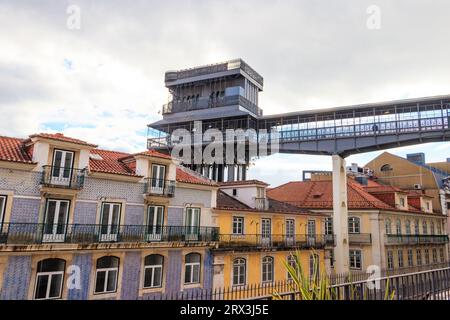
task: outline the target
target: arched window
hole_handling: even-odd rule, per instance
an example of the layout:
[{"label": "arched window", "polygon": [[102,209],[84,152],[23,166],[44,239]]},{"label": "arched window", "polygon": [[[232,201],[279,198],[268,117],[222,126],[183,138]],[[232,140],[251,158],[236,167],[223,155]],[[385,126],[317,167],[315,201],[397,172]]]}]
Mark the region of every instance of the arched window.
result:
[{"label": "arched window", "polygon": [[46,259],[38,262],[37,267],[37,271],[36,278],[34,299],[54,299],[61,298],[64,279],[65,265],[65,260],[59,259]]},{"label": "arched window", "polygon": [[273,282],[274,276],[274,261],[273,257],[267,256],[262,259],[262,282],[265,283],[269,282]]},{"label": "arched window", "polygon": [[402,233],[402,228],[401,221],[402,220],[398,219],[396,221],[396,233],[397,235],[401,235]]},{"label": "arched window", "polygon": [[392,169],[391,165],[389,164],[385,164],[380,167],[380,171],[384,172],[389,171],[393,170]]},{"label": "arched window", "polygon": [[233,284],[234,286],[241,285],[245,285],[246,281],[246,260],[243,258],[237,258],[233,260]]},{"label": "arched window", "polygon": [[392,234],[392,228],[391,221],[390,219],[386,219],[385,222],[385,231],[387,235]]},{"label": "arched window", "polygon": [[424,235],[428,234],[428,232],[427,221],[425,220],[423,220],[422,225],[423,233]]},{"label": "arched window", "polygon": [[406,220],[405,223],[405,230],[407,235],[410,235],[411,233],[411,224],[410,220]]},{"label": "arched window", "polygon": [[144,288],[157,288],[162,286],[163,273],[164,263],[164,256],[156,254],[145,256],[144,261]]},{"label": "arched window", "polygon": [[356,217],[352,217],[348,218],[348,227],[349,231],[348,232],[352,234],[359,234],[360,232],[360,218]]},{"label": "arched window", "polygon": [[200,282],[200,266],[201,258],[200,254],[196,253],[190,253],[185,256],[185,284],[189,284],[198,283]]},{"label": "arched window", "polygon": [[309,259],[309,272],[310,280],[313,280],[313,276],[315,275],[316,280],[319,276],[319,271],[320,273],[319,266],[319,257],[317,254],[311,253]]},{"label": "arched window", "polygon": [[[290,267],[292,267],[295,272],[295,273],[298,277],[300,271],[299,268],[299,266],[294,255],[292,254],[290,254],[287,258],[287,262]],[[290,273],[288,271],[287,275],[287,279],[290,280],[292,279],[292,277]]]},{"label": "arched window", "polygon": [[117,283],[119,267],[119,258],[114,256],[105,256],[98,259],[96,265],[96,274],[95,289],[94,293],[98,294],[101,293],[106,293],[115,292],[117,288]]},{"label": "arched window", "polygon": [[415,229],[415,235],[419,235],[420,232],[419,229],[420,228],[419,221],[417,218],[415,221],[414,231]]}]

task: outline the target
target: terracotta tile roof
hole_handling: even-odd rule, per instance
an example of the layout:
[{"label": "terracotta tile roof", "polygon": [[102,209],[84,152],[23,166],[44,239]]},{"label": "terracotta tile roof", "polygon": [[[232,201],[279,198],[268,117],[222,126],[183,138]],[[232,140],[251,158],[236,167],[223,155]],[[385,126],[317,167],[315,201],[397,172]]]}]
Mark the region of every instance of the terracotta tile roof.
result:
[{"label": "terracotta tile roof", "polygon": [[29,136],[31,138],[38,137],[42,138],[55,140],[59,141],[66,142],[93,147],[97,147],[97,145],[89,143],[85,141],[65,136],[61,133],[52,134],[50,133],[41,133],[37,134],[33,134]]},{"label": "terracotta tile roof", "polygon": [[24,163],[33,163],[32,159],[32,155],[29,151],[25,149],[23,144],[25,140],[17,138],[0,136],[0,161],[6,161]]},{"label": "terracotta tile roof", "polygon": [[134,169],[119,160],[125,158],[131,154],[121,152],[104,150],[98,149],[91,150],[91,154],[97,155],[101,157],[101,159],[97,159],[91,156],[89,162],[91,171],[96,172],[108,173],[115,174],[132,176],[136,176]]},{"label": "terracotta tile roof", "polygon": [[[267,192],[268,197],[274,199],[288,203],[302,208],[311,209],[332,209],[333,205],[332,186],[332,181],[299,181],[297,182],[291,182],[272,189]],[[348,182],[348,193],[347,191],[349,209],[379,209],[394,210],[394,208],[376,198],[364,190],[364,187],[349,179]]]},{"label": "terracotta tile roof", "polygon": [[407,191],[405,191],[399,188],[392,186],[383,185],[380,185],[376,186],[364,186],[364,188],[367,192],[372,193],[391,193],[396,192],[403,193],[407,193]]},{"label": "terracotta tile roof", "polygon": [[189,169],[181,166],[178,166],[176,172],[176,179],[178,182],[196,184],[202,185],[217,186],[217,184],[215,181],[208,179]]},{"label": "terracotta tile roof", "polygon": [[230,186],[251,185],[259,185],[268,186],[270,185],[262,181],[253,179],[253,180],[235,181],[225,182],[221,182],[220,181],[219,186]]},{"label": "terracotta tile roof", "polygon": [[142,152],[133,154],[129,156],[135,156],[140,155],[154,157],[166,159],[171,159],[171,156],[167,154],[162,153],[155,150],[149,150]]},{"label": "terracotta tile roof", "polygon": [[220,209],[224,209],[245,210],[250,210],[253,208],[251,208],[242,202],[224,192],[220,190],[219,190],[217,194],[217,208]]}]

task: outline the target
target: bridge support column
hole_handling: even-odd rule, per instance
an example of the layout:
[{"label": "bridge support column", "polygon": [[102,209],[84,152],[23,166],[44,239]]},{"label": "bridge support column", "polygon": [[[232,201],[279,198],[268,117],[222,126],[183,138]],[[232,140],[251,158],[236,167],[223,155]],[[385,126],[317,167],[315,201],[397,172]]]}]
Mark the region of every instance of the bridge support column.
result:
[{"label": "bridge support column", "polygon": [[347,184],[347,180],[345,163],[345,159],[337,155],[333,155],[332,157],[333,167],[332,180],[333,188],[333,228],[336,238],[336,242],[334,250],[334,255],[335,261],[334,266],[336,273],[342,273],[349,272],[349,249],[348,226]]}]

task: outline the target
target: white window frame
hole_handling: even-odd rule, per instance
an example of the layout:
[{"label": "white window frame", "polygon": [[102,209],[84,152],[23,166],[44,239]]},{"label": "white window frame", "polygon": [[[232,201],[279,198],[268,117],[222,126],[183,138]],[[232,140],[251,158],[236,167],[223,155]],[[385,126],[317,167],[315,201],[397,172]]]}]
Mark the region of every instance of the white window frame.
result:
[{"label": "white window frame", "polygon": [[400,248],[397,252],[398,267],[400,268],[404,268],[404,256],[402,248],[401,250]]},{"label": "white window frame", "polygon": [[[36,300],[60,299],[62,297],[64,281],[64,275],[65,271],[54,271],[52,272],[37,272],[36,274],[35,285],[35,289],[33,295],[33,299]],[[48,276],[47,288],[46,295],[44,298],[36,298],[37,288],[39,277],[43,277],[41,276]],[[59,275],[60,275],[62,279],[61,281],[61,285],[59,289],[59,296],[55,297],[49,297],[52,280],[54,276]]]},{"label": "white window frame", "polygon": [[240,216],[233,216],[232,227],[232,231],[233,235],[243,235],[244,233],[244,217]]},{"label": "white window frame", "polygon": [[414,266],[413,254],[413,250],[412,249],[408,249],[407,252],[407,259],[408,267],[410,267]]},{"label": "white window frame", "polygon": [[[232,285],[235,286],[242,286],[246,285],[247,275],[247,262],[245,258],[239,257],[234,259],[233,258],[232,267]],[[243,275],[243,281],[241,284],[240,280]],[[235,282],[236,277],[238,279],[238,283]],[[236,271],[237,269],[237,274],[235,273]],[[235,262],[239,261],[239,263]]]},{"label": "white window frame", "polygon": [[[349,265],[350,269],[359,270],[363,269],[362,268],[362,251],[357,249],[352,249],[350,250],[349,251],[349,260],[350,258]],[[359,268],[358,265],[358,261],[359,263]],[[359,257],[359,262],[358,260]]]},{"label": "white window frame", "polygon": [[[261,279],[262,283],[273,283],[274,279],[274,258],[270,256],[265,256],[262,258],[261,267]],[[265,279],[264,280],[265,276],[268,278],[268,275],[270,275],[271,279]],[[270,268],[267,270],[265,269]]]},{"label": "white window frame", "polygon": [[[295,269],[296,269],[296,259],[294,255],[293,254],[289,254],[291,255],[288,255],[287,260],[288,265],[289,265]],[[290,273],[288,271],[287,273],[287,280],[292,280],[292,277]]]},{"label": "white window frame", "polygon": [[385,232],[387,235],[391,235],[392,233],[392,224],[391,219],[387,218],[385,221]]},{"label": "white window frame", "polygon": [[396,235],[401,235],[402,233],[402,224],[400,219],[397,219],[396,222]]},{"label": "white window frame", "polygon": [[422,266],[423,265],[422,254],[422,250],[420,249],[416,249],[416,262],[418,266]]},{"label": "white window frame", "polygon": [[394,259],[393,252],[392,250],[388,250],[387,253],[387,269],[389,270],[393,270],[394,268],[394,261],[393,261]]},{"label": "white window frame", "polygon": [[[75,156],[75,152],[67,150],[59,149],[54,149],[53,154],[52,164],[51,171],[50,175],[51,183],[57,185],[65,185],[63,186],[70,185],[70,184],[73,173]],[[58,167],[55,166],[56,155],[59,151],[61,154],[61,165]],[[65,167],[65,162],[67,155],[67,154],[71,154],[71,161],[69,169]],[[69,176],[70,177],[65,178],[64,175],[64,171],[68,169],[69,171],[70,169]],[[59,176],[54,176],[54,172],[55,168],[58,168],[59,172]]]},{"label": "white window frame", "polygon": [[405,229],[406,235],[411,235],[411,222],[410,220],[406,220],[405,223]]},{"label": "white window frame", "polygon": [[332,217],[329,217],[325,218],[325,234],[328,235],[332,235],[333,233],[333,221]]},{"label": "white window frame", "polygon": [[[46,199],[44,220],[43,219],[44,226],[42,242],[64,242],[66,234],[69,217],[71,201],[69,200],[48,198]],[[52,225],[52,233],[44,233],[47,225],[47,219],[49,211],[49,202],[55,202],[55,211],[52,223],[48,223],[48,225]],[[62,202],[67,204],[65,215],[65,221],[61,222],[57,220],[59,220],[59,215]],[[58,226],[58,224],[63,224],[63,234],[56,233],[56,229]]]},{"label": "white window frame", "polygon": [[[164,256],[157,254],[151,254],[148,256],[154,255],[161,257],[162,257],[162,264],[150,265],[145,265],[145,258],[148,257],[144,257],[144,271],[143,288],[145,289],[158,288],[162,288],[163,284],[163,280],[164,276],[163,271],[164,273]],[[146,286],[145,284],[146,272],[150,269],[152,270],[151,277],[151,284],[150,286]],[[161,270],[160,275],[160,285],[155,285],[155,272],[156,268]]]},{"label": "white window frame", "polygon": [[6,195],[0,195],[0,199],[2,199],[4,200],[0,202],[0,232],[3,225],[6,211],[6,207],[8,198]]},{"label": "white window frame", "polygon": [[[113,293],[117,292],[119,275],[119,267],[112,267],[108,268],[96,268],[95,277],[94,290],[94,294],[102,294]],[[103,291],[96,291],[97,287],[98,275],[99,272],[105,272],[105,276],[104,285]],[[109,281],[110,273],[114,271],[116,271],[115,275],[114,286],[114,290],[107,291],[107,286]],[[118,263],[120,267],[120,259],[116,257],[113,258],[118,259]],[[95,261],[97,263],[99,259],[103,258],[105,257],[101,257]]]},{"label": "white window frame", "polygon": [[[102,242],[115,241],[117,241],[117,237],[119,232],[120,232],[120,225],[122,213],[122,203],[104,201],[106,202],[102,202],[100,216],[99,224],[100,230],[100,237]],[[105,212],[105,205],[109,205],[110,206],[108,214],[108,218],[107,231],[106,233],[102,233],[102,229],[103,225],[102,223]],[[118,205],[118,215],[117,222],[115,222],[117,226],[117,231],[116,233],[112,233],[112,228],[113,224],[112,223],[114,207]]]},{"label": "white window frame", "polygon": [[432,251],[432,258],[433,262],[431,263],[435,264],[439,262],[437,253],[437,249],[435,248],[433,248]]},{"label": "white window frame", "polygon": [[427,235],[428,233],[428,224],[426,220],[423,220],[422,223],[422,233],[423,235]]},{"label": "white window frame", "polygon": [[[187,285],[197,284],[201,282],[201,263],[202,259],[200,254],[196,253],[190,253],[190,254],[194,254],[199,256],[201,261],[197,262],[192,262],[186,263],[186,259],[189,254],[185,254],[185,259],[184,278],[184,284]],[[195,280],[194,273],[195,267],[198,267],[198,273],[197,271],[198,277],[198,281],[193,281]],[[186,272],[189,267],[190,269],[190,277],[189,281],[186,281]]]},{"label": "white window frame", "polygon": [[355,217],[353,216],[348,218],[348,230],[349,234],[360,234],[361,232],[361,220],[359,217]]},{"label": "white window frame", "polygon": [[430,263],[430,255],[428,247],[427,249],[426,247],[424,251],[425,261],[425,265],[429,265]]},{"label": "white window frame", "polygon": [[[146,235],[147,241],[160,241],[162,237],[163,230],[164,224],[164,214],[165,208],[164,206],[156,205],[149,205],[147,209],[147,214]],[[159,225],[156,223],[158,219],[157,218],[157,217],[160,213],[161,215],[161,224]],[[152,207],[153,209],[153,221],[150,221],[150,213]],[[152,233],[148,232],[150,225],[152,225],[153,229]],[[159,226],[159,233],[157,231]]]}]

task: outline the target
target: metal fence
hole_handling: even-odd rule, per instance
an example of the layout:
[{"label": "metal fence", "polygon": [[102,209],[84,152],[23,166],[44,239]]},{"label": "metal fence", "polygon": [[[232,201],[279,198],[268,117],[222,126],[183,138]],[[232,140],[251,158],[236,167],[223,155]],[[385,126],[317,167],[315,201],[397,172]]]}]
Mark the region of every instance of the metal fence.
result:
[{"label": "metal fence", "polygon": [[[382,300],[386,299],[405,300],[450,300],[450,265],[447,261],[441,269],[436,264],[434,269],[400,274],[381,275],[368,281],[368,274],[356,276],[347,274],[337,278],[331,278],[327,289],[330,300]],[[302,300],[302,296],[292,280],[282,281],[208,290],[204,289],[193,289],[180,292],[153,293],[139,298],[143,300],[271,300],[275,299],[290,300]]]}]

